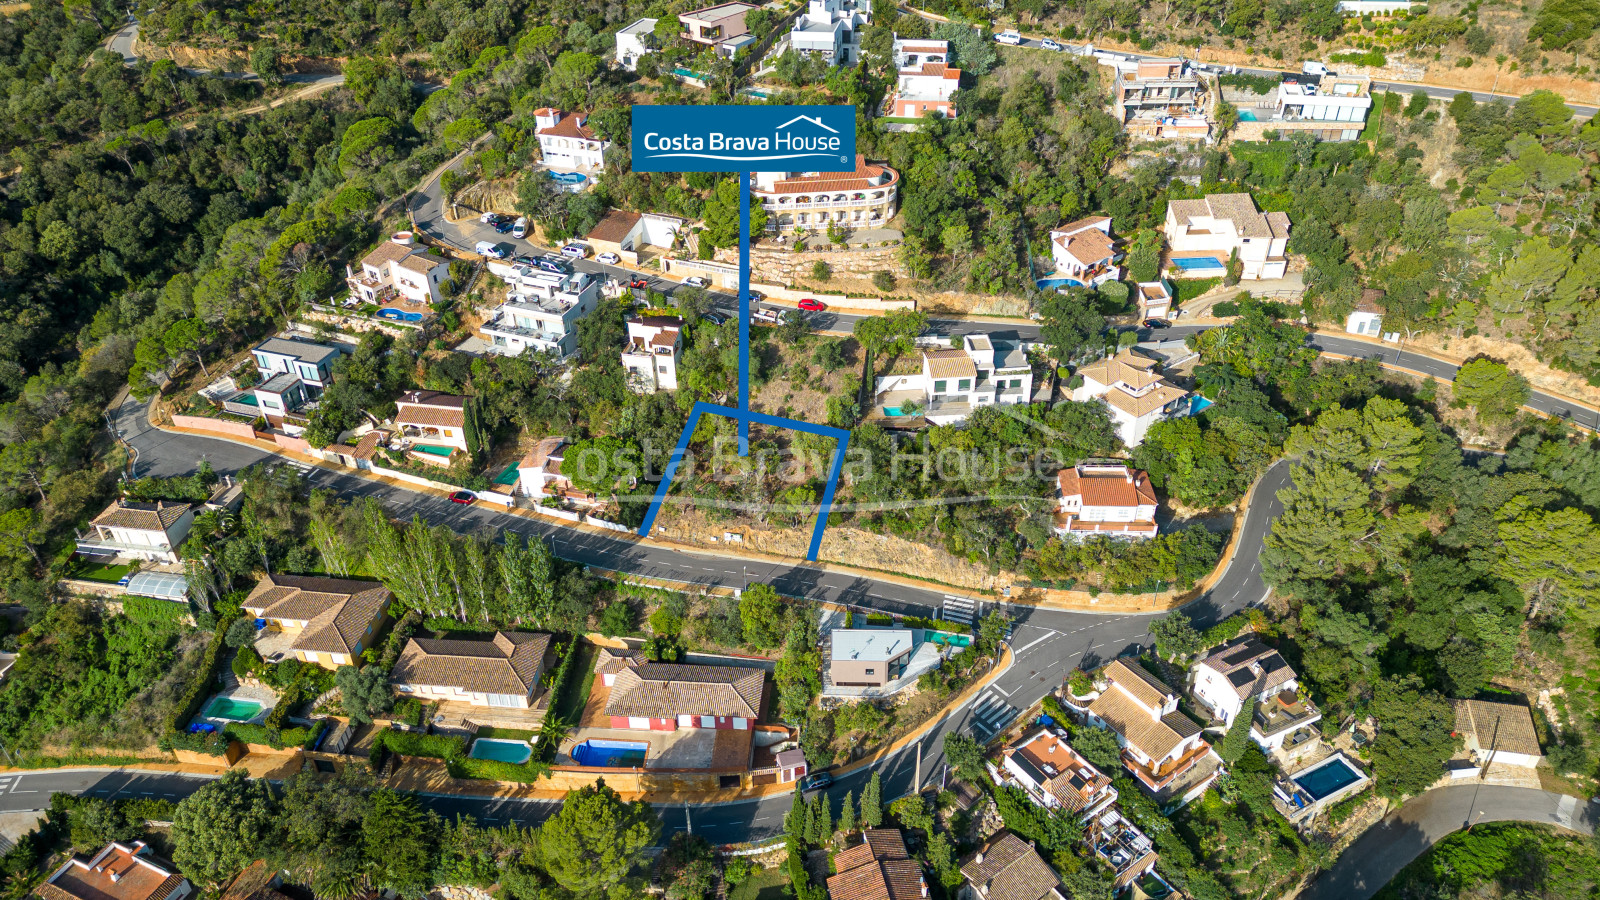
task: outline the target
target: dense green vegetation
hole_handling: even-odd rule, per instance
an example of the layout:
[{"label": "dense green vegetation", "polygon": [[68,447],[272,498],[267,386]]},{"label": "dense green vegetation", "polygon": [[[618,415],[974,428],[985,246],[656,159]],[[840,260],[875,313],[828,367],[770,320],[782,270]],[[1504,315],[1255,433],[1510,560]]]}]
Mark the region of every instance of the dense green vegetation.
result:
[{"label": "dense green vegetation", "polygon": [[1379,900],[1403,900],[1410,897],[1509,897],[1564,898],[1591,896],[1600,888],[1600,852],[1592,841],[1541,826],[1516,823],[1489,823],[1449,835],[1400,872],[1391,883],[1376,895]]}]

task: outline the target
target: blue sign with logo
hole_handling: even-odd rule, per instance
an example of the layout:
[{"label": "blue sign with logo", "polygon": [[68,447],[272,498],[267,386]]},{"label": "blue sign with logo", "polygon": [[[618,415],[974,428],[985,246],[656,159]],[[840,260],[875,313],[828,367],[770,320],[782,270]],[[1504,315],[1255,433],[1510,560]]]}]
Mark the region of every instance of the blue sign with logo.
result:
[{"label": "blue sign with logo", "polygon": [[639,172],[854,171],[856,148],[854,105],[729,105],[707,106],[681,105],[636,105],[632,107],[632,169]]}]

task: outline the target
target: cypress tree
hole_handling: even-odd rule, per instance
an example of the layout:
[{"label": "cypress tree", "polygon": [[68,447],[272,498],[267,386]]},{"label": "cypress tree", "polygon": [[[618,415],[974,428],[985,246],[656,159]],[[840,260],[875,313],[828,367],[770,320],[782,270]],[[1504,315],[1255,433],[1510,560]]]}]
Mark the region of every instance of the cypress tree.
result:
[{"label": "cypress tree", "polygon": [[883,812],[881,800],[881,782],[879,774],[875,769],[872,774],[861,798],[860,821],[863,828],[876,828],[881,825],[883,818]]},{"label": "cypress tree", "polygon": [[853,791],[846,793],[844,798],[838,822],[838,832],[848,835],[856,830],[857,824]]}]

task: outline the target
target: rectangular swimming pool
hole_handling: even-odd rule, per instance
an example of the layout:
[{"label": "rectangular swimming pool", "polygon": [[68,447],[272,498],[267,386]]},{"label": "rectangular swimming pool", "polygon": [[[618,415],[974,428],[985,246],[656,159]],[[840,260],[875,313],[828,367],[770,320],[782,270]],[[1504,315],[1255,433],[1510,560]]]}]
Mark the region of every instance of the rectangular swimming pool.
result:
[{"label": "rectangular swimming pool", "polygon": [[241,722],[247,722],[256,717],[264,706],[260,701],[238,699],[229,697],[217,697],[211,701],[203,713],[204,717]]},{"label": "rectangular swimming pool", "polygon": [[454,448],[434,445],[417,444],[410,447],[413,451],[439,457],[448,457],[452,453]]},{"label": "rectangular swimming pool", "polygon": [[647,742],[637,742],[589,739],[573,747],[571,754],[574,761],[578,764],[584,766],[619,767],[638,767],[643,765],[646,758],[649,746]]},{"label": "rectangular swimming pool", "polygon": [[532,746],[526,741],[483,738],[474,740],[469,754],[469,758],[500,761],[516,764],[526,763],[531,756]]},{"label": "rectangular swimming pool", "polygon": [[1224,265],[1217,257],[1180,257],[1171,259],[1171,264],[1187,272],[1201,270],[1218,270],[1225,269]]},{"label": "rectangular swimming pool", "polygon": [[512,463],[492,481],[493,484],[500,485],[512,485],[516,484],[520,476],[520,471],[517,463]]},{"label": "rectangular swimming pool", "polygon": [[1324,763],[1297,775],[1291,779],[1314,800],[1319,801],[1362,779],[1364,776],[1341,757],[1336,755]]}]

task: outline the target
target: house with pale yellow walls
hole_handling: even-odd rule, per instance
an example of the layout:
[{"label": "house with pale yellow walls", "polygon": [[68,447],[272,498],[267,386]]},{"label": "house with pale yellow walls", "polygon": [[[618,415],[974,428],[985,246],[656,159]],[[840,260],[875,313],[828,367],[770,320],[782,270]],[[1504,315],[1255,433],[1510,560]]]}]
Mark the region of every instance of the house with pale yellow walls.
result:
[{"label": "house with pale yellow walls", "polygon": [[290,638],[289,652],[294,658],[330,669],[356,663],[362,652],[373,644],[374,636],[392,601],[392,594],[382,583],[329,577],[270,574],[264,576],[242,605],[245,611],[264,622],[265,631],[282,633]]}]

